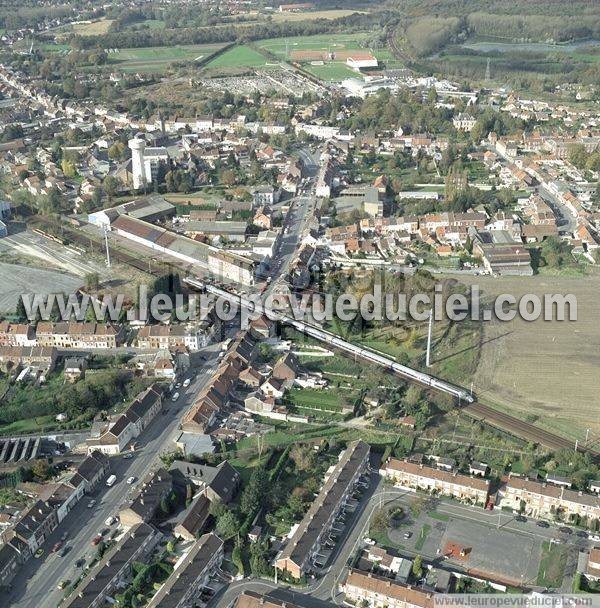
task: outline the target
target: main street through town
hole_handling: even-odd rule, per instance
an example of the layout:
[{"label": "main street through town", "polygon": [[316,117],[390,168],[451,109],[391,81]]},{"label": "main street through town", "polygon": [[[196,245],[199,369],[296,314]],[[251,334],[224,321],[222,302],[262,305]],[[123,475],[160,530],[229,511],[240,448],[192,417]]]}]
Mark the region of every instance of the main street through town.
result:
[{"label": "main street through town", "polygon": [[[180,389],[181,396],[174,404],[167,396],[162,411],[136,441],[136,447],[132,458],[116,457],[111,458],[111,473],[117,476],[117,481],[110,489],[102,482],[94,494],[83,497],[44,544],[44,553],[40,559],[33,558],[26,562],[14,580],[8,597],[12,606],[19,608],[56,608],[63,594],[57,587],[62,580],[75,580],[82,570],[74,565],[82,558],[88,563],[97,550],[90,542],[100,531],[106,528],[105,521],[111,516],[117,515],[120,507],[135,491],[138,483],[151,471],[161,466],[160,453],[172,450],[181,418],[193,403],[196,396],[216,368],[218,344],[203,352],[208,359],[198,368],[188,370],[188,377],[194,378],[187,389]],[[63,558],[49,549],[61,539],[62,534],[66,534],[65,544],[70,548]],[[89,499],[96,499],[94,508],[88,508]],[[128,485],[126,481],[130,477],[135,477],[135,483]]]},{"label": "main street through town", "polygon": [[[160,465],[160,453],[172,449],[181,419],[216,368],[218,344],[201,352],[208,360],[196,370],[189,370],[196,375],[187,389],[180,389],[181,395],[176,404],[167,400],[164,406],[166,414],[158,416],[137,440],[133,458],[111,457],[111,473],[116,475],[117,481],[110,489],[102,483],[94,494],[84,497],[67,516],[63,522],[44,544],[45,553],[41,558],[28,560],[13,582],[9,597],[11,604],[17,608],[56,608],[63,594],[57,587],[62,580],[76,580],[82,571],[76,564],[83,559],[88,563],[97,550],[90,544],[94,536],[107,527],[104,521],[118,513],[119,507],[135,492],[138,482]],[[314,211],[315,197],[310,195],[308,187],[305,194],[295,198],[284,224],[285,231],[270,271],[271,281],[265,293],[269,293],[287,273]],[[65,544],[69,549],[64,557],[49,552],[51,547],[66,534]],[[308,151],[303,151],[311,180],[309,189],[314,189],[314,178],[317,168]],[[133,476],[137,481],[129,486],[126,480]],[[97,500],[93,508],[88,507],[89,499]],[[123,350],[136,350],[123,346]]]}]

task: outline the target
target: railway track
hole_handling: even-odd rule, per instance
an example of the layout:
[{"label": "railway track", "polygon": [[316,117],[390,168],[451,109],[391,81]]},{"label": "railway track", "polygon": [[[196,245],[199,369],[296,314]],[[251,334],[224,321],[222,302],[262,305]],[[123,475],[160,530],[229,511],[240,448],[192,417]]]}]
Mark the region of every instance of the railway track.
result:
[{"label": "railway track", "polygon": [[[474,418],[484,421],[488,424],[522,439],[535,442],[552,450],[565,449],[575,449],[573,442],[551,432],[539,428],[532,424],[476,401],[463,406],[463,411]],[[165,273],[167,265],[158,262],[153,265],[110,246],[111,256],[115,261],[119,261],[145,272],[158,276]],[[85,248],[93,241],[95,246],[104,247],[103,242],[96,242],[86,235],[82,235],[77,230],[61,226],[62,230],[67,233],[71,240]],[[588,453],[595,462],[600,462],[600,451],[579,444],[578,451],[582,453]],[[41,221],[42,224],[51,225],[56,229],[57,225],[50,221]]]},{"label": "railway track", "polygon": [[[463,407],[463,411],[474,418],[482,420],[489,424],[523,439],[543,445],[553,450],[566,449],[574,450],[575,446],[574,442],[538,427],[532,424],[483,404],[479,402],[474,402]],[[596,461],[600,461],[600,452],[584,446],[578,446],[578,451],[589,454]]]}]

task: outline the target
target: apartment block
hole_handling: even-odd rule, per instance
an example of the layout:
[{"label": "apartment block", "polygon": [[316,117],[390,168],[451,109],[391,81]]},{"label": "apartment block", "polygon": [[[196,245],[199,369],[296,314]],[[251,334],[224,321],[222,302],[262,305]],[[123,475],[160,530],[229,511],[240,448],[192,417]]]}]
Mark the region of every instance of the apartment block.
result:
[{"label": "apartment block", "polygon": [[202,590],[208,583],[211,577],[219,567],[223,558],[223,541],[214,534],[210,533],[202,536],[193,546],[190,550],[175,566],[174,570],[165,583],[158,591],[148,604],[148,608],[191,608],[199,603],[199,596]]},{"label": "apartment block", "polygon": [[159,541],[162,536],[153,526],[142,523],[127,531],[114,547],[110,548],[101,559],[92,567],[84,578],[63,604],[63,608],[94,608],[104,605],[107,597],[129,577],[134,560],[144,562],[144,557],[149,554]]},{"label": "apartment block", "polygon": [[339,461],[325,482],[318,496],[314,501],[293,535],[275,561],[275,566],[278,570],[288,572],[292,577],[299,579],[312,568],[312,561],[320,549],[322,543],[329,532],[337,516],[351,495],[360,477],[367,469],[369,460],[370,446],[360,440],[351,443],[341,455]]}]

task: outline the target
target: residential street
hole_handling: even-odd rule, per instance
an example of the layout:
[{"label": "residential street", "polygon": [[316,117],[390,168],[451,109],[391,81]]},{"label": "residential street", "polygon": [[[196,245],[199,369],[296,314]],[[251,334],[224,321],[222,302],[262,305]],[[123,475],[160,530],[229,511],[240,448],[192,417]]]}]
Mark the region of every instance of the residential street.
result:
[{"label": "residential street", "polygon": [[[63,593],[56,588],[60,581],[67,579],[74,580],[78,576],[75,562],[82,557],[89,561],[96,550],[91,544],[92,538],[106,527],[105,520],[110,516],[115,515],[139,481],[160,464],[159,455],[167,449],[171,449],[181,417],[185,413],[216,367],[216,349],[212,346],[213,357],[198,370],[194,380],[187,389],[180,389],[181,396],[176,403],[172,403],[167,395],[163,408],[169,412],[164,415],[160,412],[136,442],[137,448],[132,459],[125,459],[121,456],[111,458],[111,472],[117,476],[117,483],[108,489],[103,481],[92,496],[84,496],[44,544],[44,555],[38,559],[33,558],[26,562],[13,582],[9,598],[14,606],[22,608],[55,608]],[[49,551],[63,533],[67,534],[66,544],[71,550],[63,557]],[[86,506],[92,497],[98,503],[91,509]],[[137,481],[127,486],[126,479],[133,475]]]}]

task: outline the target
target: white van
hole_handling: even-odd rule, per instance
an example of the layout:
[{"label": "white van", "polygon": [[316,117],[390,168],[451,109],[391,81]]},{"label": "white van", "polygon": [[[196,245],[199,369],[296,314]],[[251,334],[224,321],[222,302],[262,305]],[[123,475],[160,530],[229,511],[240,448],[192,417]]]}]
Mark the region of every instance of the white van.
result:
[{"label": "white van", "polygon": [[110,475],[106,481],[106,485],[109,487],[111,487],[116,481],[116,475],[112,474],[113,475]]}]

